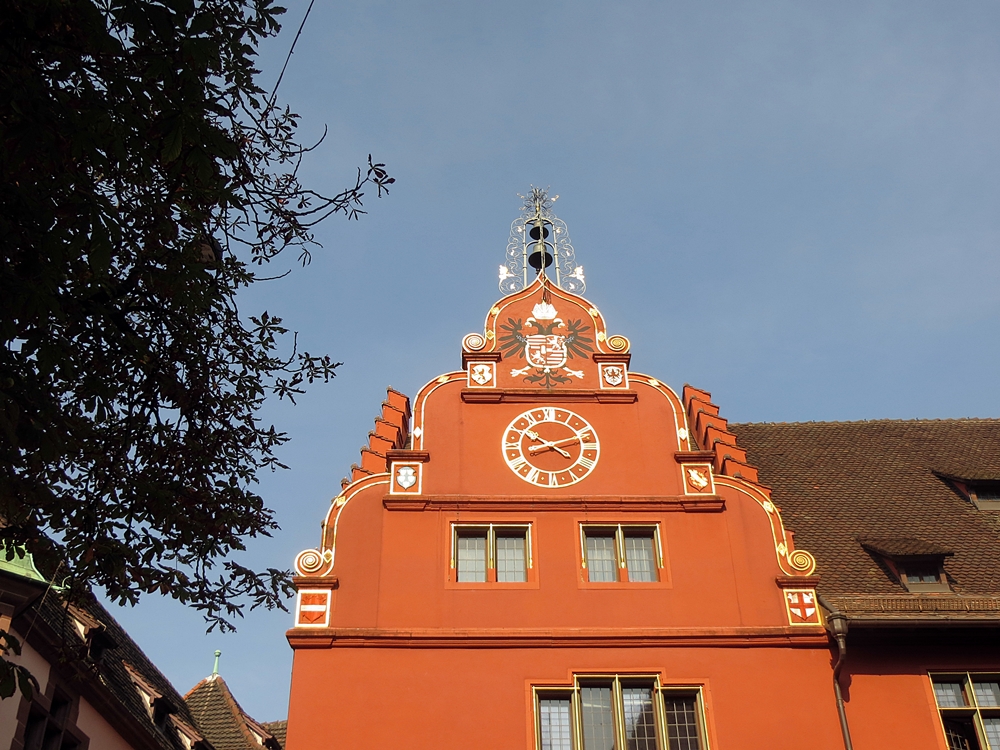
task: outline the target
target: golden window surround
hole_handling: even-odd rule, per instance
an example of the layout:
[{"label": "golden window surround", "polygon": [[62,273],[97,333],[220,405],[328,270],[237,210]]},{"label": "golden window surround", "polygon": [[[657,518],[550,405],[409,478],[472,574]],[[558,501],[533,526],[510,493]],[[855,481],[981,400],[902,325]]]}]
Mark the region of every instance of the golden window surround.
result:
[{"label": "golden window surround", "polygon": [[524,531],[525,539],[525,549],[527,570],[533,569],[532,528],[532,522],[518,523],[467,523],[451,522],[451,540],[450,567],[453,571],[456,567],[457,553],[457,543],[460,533],[464,531],[487,530],[487,568],[495,568],[495,547],[497,530]]},{"label": "golden window surround", "polygon": [[656,737],[658,750],[669,750],[669,732],[664,699],[672,696],[693,698],[698,730],[698,749],[709,750],[703,691],[703,686],[686,684],[663,684],[659,674],[637,673],[575,673],[572,685],[532,685],[535,744],[536,750],[542,750],[542,731],[540,701],[546,698],[569,698],[573,750],[584,750],[582,703],[580,692],[582,687],[611,684],[615,732],[615,750],[619,750],[628,747],[623,712],[622,687],[647,686],[652,688],[654,713],[656,721]]},{"label": "golden window surround", "polygon": [[657,557],[656,563],[659,569],[664,569],[664,558],[660,533],[660,523],[634,523],[614,524],[595,522],[580,523],[580,537],[581,567],[587,569],[586,548],[586,531],[590,529],[595,531],[600,530],[614,530],[618,560],[618,566],[622,569],[626,568],[626,556],[624,544],[625,531],[632,530],[651,532],[654,540]]}]

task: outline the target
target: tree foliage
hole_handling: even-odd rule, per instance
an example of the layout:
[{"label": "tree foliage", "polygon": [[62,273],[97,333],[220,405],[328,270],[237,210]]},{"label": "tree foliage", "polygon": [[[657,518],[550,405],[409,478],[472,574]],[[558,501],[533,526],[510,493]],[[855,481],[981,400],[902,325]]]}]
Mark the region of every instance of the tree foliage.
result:
[{"label": "tree foliage", "polygon": [[162,592],[202,611],[212,627],[228,628],[245,605],[279,607],[288,590],[287,572],[250,570],[230,558],[249,538],[275,530],[274,516],[254,489],[258,471],[280,467],[274,451],[287,437],[257,420],[265,396],[294,399],[307,383],[333,377],[337,362],[297,350],[278,317],[265,313],[245,318],[235,304],[238,290],[260,280],[259,269],[290,246],[307,262],[314,224],[333,213],[357,217],[366,185],[381,193],[393,180],[372,159],[347,189],[330,198],[304,188],[296,174],[306,149],[296,141],[296,117],[261,89],[254,61],[260,40],[278,33],[280,9],[267,0],[6,0],[0,21],[0,240],[0,541],[8,556],[27,549],[42,569],[71,588],[98,584],[117,603],[135,603],[142,593]]}]

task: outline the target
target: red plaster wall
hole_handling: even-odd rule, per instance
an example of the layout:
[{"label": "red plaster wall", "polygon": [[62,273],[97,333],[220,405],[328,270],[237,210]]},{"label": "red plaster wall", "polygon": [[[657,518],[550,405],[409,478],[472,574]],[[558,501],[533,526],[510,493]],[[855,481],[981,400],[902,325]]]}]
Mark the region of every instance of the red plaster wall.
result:
[{"label": "red plaster wall", "polygon": [[[408,510],[387,501],[387,482],[368,487],[332,510],[325,539],[336,555],[330,574],[338,577],[329,629],[296,628],[288,633],[295,652],[288,736],[289,750],[394,746],[443,750],[534,747],[531,684],[571,684],[574,672],[657,672],[664,683],[703,686],[712,748],[837,748],[842,746],[830,679],[830,651],[822,627],[790,627],[776,578],[788,574],[779,567],[773,519],[737,480],[716,488],[726,504],[704,512],[680,507],[685,491],[676,452],[694,449],[677,432],[688,423],[678,396],[647,378],[632,376],[632,403],[603,403],[597,395],[597,363],[577,357],[570,363],[585,375],[550,391],[530,387],[506,373],[525,364],[506,358],[497,363],[500,402],[470,402],[464,373],[443,384],[433,381],[415,398],[412,425],[420,431],[410,447],[430,454],[423,466],[423,491]],[[570,487],[538,488],[515,476],[503,460],[504,429],[516,415],[541,404],[570,409],[590,422],[602,442],[599,462],[589,477]],[[450,577],[451,522],[532,523],[534,568],[527,584],[455,584]],[[659,523],[665,565],[658,583],[590,584],[581,563],[579,523]],[[527,318],[543,292],[537,287],[504,300],[487,319],[487,332],[509,317]],[[605,333],[603,319],[583,300],[552,289],[550,298],[562,317],[589,320],[595,332]],[[582,648],[572,638],[591,638]]]},{"label": "red plaster wall", "polygon": [[917,636],[905,633],[889,639],[877,634],[858,630],[848,635],[848,658],[842,679],[848,717],[855,746],[860,750],[870,747],[908,747],[947,750],[930,679],[929,673],[1000,672],[1000,650],[988,629],[981,635],[958,636],[952,631],[944,630],[938,635]]},{"label": "red plaster wall", "polygon": [[825,651],[781,648],[767,649],[387,649],[341,648],[297,652],[289,720],[288,749],[377,747],[513,749],[534,747],[530,685],[570,682],[573,671],[616,671],[659,672],[665,684],[703,684],[711,747],[750,749],[843,748],[828,680],[829,656]]}]

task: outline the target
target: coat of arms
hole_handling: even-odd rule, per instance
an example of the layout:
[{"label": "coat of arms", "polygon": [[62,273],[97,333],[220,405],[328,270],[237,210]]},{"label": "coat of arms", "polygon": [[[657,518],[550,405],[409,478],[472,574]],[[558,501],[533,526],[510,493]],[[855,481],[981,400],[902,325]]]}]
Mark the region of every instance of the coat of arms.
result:
[{"label": "coat of arms", "polygon": [[481,386],[485,386],[493,380],[493,371],[491,365],[487,364],[475,364],[471,370],[471,379]]},{"label": "coat of arms", "polygon": [[549,302],[543,301],[534,306],[531,317],[523,322],[519,319],[510,318],[500,325],[501,334],[497,340],[505,358],[515,355],[527,361],[527,366],[510,370],[513,377],[523,375],[525,382],[551,389],[559,384],[570,382],[573,377],[584,378],[584,372],[567,367],[567,362],[575,357],[586,358],[593,350],[593,339],[586,336],[590,329],[581,319],[565,322],[557,317],[557,310]]},{"label": "coat of arms", "polygon": [[821,624],[816,605],[816,596],[813,590],[787,590],[785,594],[791,624]]},{"label": "coat of arms", "polygon": [[705,470],[697,468],[687,468],[687,480],[691,489],[698,492],[708,491],[710,488],[710,481],[708,473]]},{"label": "coat of arms", "polygon": [[615,365],[617,366],[608,366],[603,369],[603,373],[606,383],[614,387],[621,385],[624,381],[625,377],[625,372],[623,367]]},{"label": "coat of arms", "polygon": [[416,472],[414,468],[409,466],[403,466],[398,469],[396,475],[396,483],[405,490],[413,486],[417,481]]}]

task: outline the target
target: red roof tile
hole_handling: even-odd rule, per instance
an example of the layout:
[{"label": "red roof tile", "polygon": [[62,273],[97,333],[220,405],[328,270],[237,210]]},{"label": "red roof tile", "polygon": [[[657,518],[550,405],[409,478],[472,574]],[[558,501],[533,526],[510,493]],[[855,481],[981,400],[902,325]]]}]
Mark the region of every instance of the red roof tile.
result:
[{"label": "red roof tile", "polygon": [[878,421],[823,423],[735,424],[728,426],[748,453],[748,463],[759,468],[761,483],[772,488],[774,501],[781,509],[786,526],[795,532],[796,545],[816,555],[822,590],[831,595],[902,595],[905,590],[878,555],[866,550],[858,539],[915,539],[934,548],[955,552],[944,563],[953,591],[959,595],[1000,596],[1000,512],[977,509],[945,476],[984,480],[1000,480],[1000,419],[951,420]]}]

